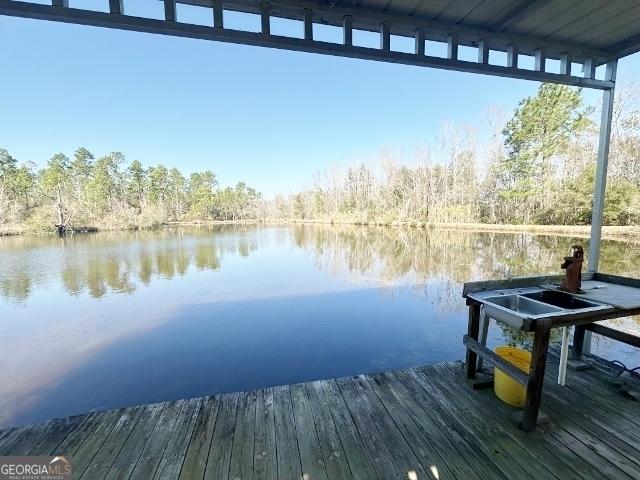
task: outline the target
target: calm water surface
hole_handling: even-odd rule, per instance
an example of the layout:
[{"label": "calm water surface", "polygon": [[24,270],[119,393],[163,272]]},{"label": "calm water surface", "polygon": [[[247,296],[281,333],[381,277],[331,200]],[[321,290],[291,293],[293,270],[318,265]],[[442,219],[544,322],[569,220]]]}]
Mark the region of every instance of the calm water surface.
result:
[{"label": "calm water surface", "polygon": [[[0,237],[0,426],[35,422],[54,417],[123,406],[426,364],[463,358],[462,334],[466,332],[466,310],[461,295],[462,281],[531,273],[556,272],[570,245],[580,240],[570,238],[445,230],[320,226],[220,226],[196,228],[169,228],[158,231],[105,233],[67,237]],[[602,271],[640,276],[640,248],[635,244],[609,241],[603,244]],[[611,341],[597,340],[594,352],[636,366],[640,364],[637,351]],[[490,344],[527,342],[527,338],[494,325],[490,335]],[[617,328],[640,331],[638,319],[614,320]]]}]

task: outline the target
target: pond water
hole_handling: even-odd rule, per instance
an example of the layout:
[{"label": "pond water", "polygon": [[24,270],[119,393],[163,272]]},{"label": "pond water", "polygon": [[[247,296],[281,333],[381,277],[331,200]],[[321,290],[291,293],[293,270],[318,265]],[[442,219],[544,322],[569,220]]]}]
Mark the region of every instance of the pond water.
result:
[{"label": "pond water", "polygon": [[[362,373],[387,370],[464,358],[462,336],[466,331],[467,314],[460,287],[467,280],[557,271],[570,245],[589,241],[564,237],[412,228],[279,225],[246,225],[175,228],[141,232],[109,232],[65,237],[0,237],[0,426],[16,425],[95,410]],[[633,243],[605,241],[602,253],[602,271],[640,276],[640,247]],[[635,366],[640,365],[637,351],[610,340],[596,339],[594,353]],[[528,338],[495,325],[490,330],[490,345],[527,342]],[[631,318],[612,321],[617,328],[640,331],[640,321]]]}]

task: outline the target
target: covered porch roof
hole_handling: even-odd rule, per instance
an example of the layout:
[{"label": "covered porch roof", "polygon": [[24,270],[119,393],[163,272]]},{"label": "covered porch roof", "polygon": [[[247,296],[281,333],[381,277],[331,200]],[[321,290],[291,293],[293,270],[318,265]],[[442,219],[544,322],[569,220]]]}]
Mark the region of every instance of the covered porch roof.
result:
[{"label": "covered porch roof", "polygon": [[[51,5],[26,1],[0,0],[0,14],[219,41],[245,44],[463,71],[604,89],[613,87],[612,79],[608,77],[596,78],[596,67],[640,50],[640,2],[623,0],[289,0],[264,1],[248,0],[156,0],[164,3],[164,19],[138,17],[127,14],[127,0],[104,0],[104,9],[97,11],[80,1],[51,0]],[[224,10],[256,14],[261,16],[261,32],[249,32],[224,28]],[[211,26],[195,25],[180,22],[180,5],[194,5],[208,8],[211,12]],[[271,34],[270,19],[275,17],[298,20],[302,22],[300,36],[292,37]],[[344,39],[340,44],[314,39],[313,24],[333,25],[342,29]],[[375,31],[380,35],[379,49],[353,45],[353,30]],[[394,51],[391,45],[391,36],[410,37],[415,40],[414,52]],[[446,57],[432,56],[425,52],[425,39],[447,43]],[[477,49],[477,61],[462,60],[457,53],[460,46]],[[488,58],[491,50],[507,52],[506,64],[497,64]],[[533,68],[526,68],[518,63],[520,54],[535,57]],[[572,71],[572,62],[582,65],[582,73],[577,74]],[[559,66],[549,67],[547,59],[559,60]]]}]

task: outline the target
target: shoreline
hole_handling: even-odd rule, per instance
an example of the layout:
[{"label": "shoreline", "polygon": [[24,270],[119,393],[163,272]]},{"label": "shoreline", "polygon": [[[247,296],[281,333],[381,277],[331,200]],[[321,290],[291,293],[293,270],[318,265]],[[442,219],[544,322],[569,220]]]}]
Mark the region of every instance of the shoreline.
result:
[{"label": "shoreline", "polygon": [[[402,227],[432,229],[467,230],[472,231],[508,233],[519,233],[537,235],[575,236],[589,238],[591,225],[543,225],[529,224],[525,225],[513,224],[423,222],[378,222],[374,221],[368,222],[341,220],[329,220],[265,219],[263,220],[215,221],[167,222],[156,227],[145,229],[101,229],[93,227],[83,227],[92,233],[112,231],[151,230],[167,227],[181,226],[247,225],[256,224],[309,225],[344,225],[378,227]],[[602,238],[617,239],[633,239],[640,238],[640,226],[602,226]],[[7,227],[0,226],[0,237],[30,235],[55,235],[54,230],[50,233],[31,233],[20,227],[13,226]],[[87,233],[82,230],[74,233]]]}]

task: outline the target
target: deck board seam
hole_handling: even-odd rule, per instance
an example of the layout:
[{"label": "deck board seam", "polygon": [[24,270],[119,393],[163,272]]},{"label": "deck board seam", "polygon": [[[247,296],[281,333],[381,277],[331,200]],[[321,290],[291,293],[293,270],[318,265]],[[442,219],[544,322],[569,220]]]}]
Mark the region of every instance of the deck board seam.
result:
[{"label": "deck board seam", "polygon": [[[205,477],[207,469],[210,456],[210,452],[212,447],[213,441],[213,435],[217,426],[219,414],[219,395],[215,395],[214,397],[218,397],[218,405],[215,416],[213,426],[211,433],[211,438],[209,439],[207,451],[204,463],[204,467],[202,473],[202,480]],[[181,471],[184,466],[184,462],[181,469]],[[203,404],[204,406],[204,401]],[[186,459],[186,454],[185,457]]]},{"label": "deck board seam", "polygon": [[[333,412],[331,408],[328,408],[328,412],[329,412],[332,425],[335,430],[337,438],[343,453],[345,457],[346,463],[350,473],[352,479],[357,478],[354,474],[352,465],[346,452],[347,451],[344,442],[336,425],[336,420]],[[324,396],[324,389],[321,384],[320,388],[321,388],[322,392]],[[305,385],[305,390],[307,390],[307,386],[311,383]],[[314,416],[314,426],[316,421]],[[313,410],[312,413],[313,416]]]},{"label": "deck board seam", "polygon": [[[531,451],[514,438],[514,436],[509,432],[508,428],[503,430],[524,450],[529,453],[533,460],[540,464],[548,471],[550,471],[553,476],[562,480],[562,477],[558,475],[555,471],[551,470],[545,463],[541,463]],[[452,388],[455,388],[458,392],[462,393],[460,389],[460,385],[454,384]],[[556,452],[550,452],[543,444],[543,448],[552,455],[558,454]],[[495,411],[497,408],[489,406],[489,407]],[[449,377],[454,380],[457,378],[454,376]],[[564,461],[565,465],[567,465]]]},{"label": "deck board seam", "polygon": [[[428,474],[431,473],[431,465],[424,464],[419,453],[413,448],[412,444],[406,436],[401,425],[398,424],[384,401],[373,386],[371,385],[372,377],[368,376],[363,376],[365,380],[369,384],[372,391],[376,396],[383,407],[387,415],[391,420],[409,448]],[[429,443],[430,447],[440,459],[445,466],[445,462],[440,453]],[[416,424],[412,417],[409,414],[410,421],[420,430],[420,426]]]},{"label": "deck board seam", "polygon": [[[349,412],[356,429],[363,443],[364,449],[368,456],[371,458],[371,455],[366,447],[364,434],[367,432],[362,432],[358,424],[359,423],[352,413],[342,387],[341,388],[340,382],[333,380],[342,397],[348,412]],[[402,469],[391,451],[386,444],[386,442],[384,442],[396,471],[402,476],[403,474]],[[377,431],[380,438],[384,441],[384,434],[377,424],[372,425]],[[367,411],[368,416],[375,417],[366,404],[362,407]],[[376,464],[371,460],[371,462],[379,478],[382,478],[380,472],[375,468]],[[344,380],[353,381],[352,377],[344,377]]]},{"label": "deck board seam", "polygon": [[300,465],[300,469],[304,479],[304,470],[302,462],[302,456],[300,450],[297,427],[295,420],[295,411],[293,407],[293,400],[290,387],[288,385],[286,389],[288,396],[289,400],[291,404],[291,411],[294,418],[292,419],[293,427],[295,432],[295,436],[296,446],[298,454],[297,458],[298,458]]},{"label": "deck board seam", "polygon": [[[169,445],[169,441],[175,429],[178,428],[178,423],[179,422],[175,421],[172,426],[170,431],[167,434],[167,439],[164,444],[162,452],[159,456],[158,461],[155,466],[153,473],[150,477],[152,479],[156,477],[159,468],[165,455],[165,451],[167,450],[167,446]],[[175,415],[179,418],[182,414],[183,410],[187,409],[188,402],[184,401],[179,410]]]},{"label": "deck board seam", "polygon": [[[130,479],[137,466],[141,459],[145,449],[151,440],[151,434],[155,431],[159,424],[162,417],[162,413],[168,408],[169,402],[163,402],[162,411],[158,415],[158,417],[153,427],[147,436],[146,440],[140,450],[135,462],[132,467],[126,479]],[[133,428],[131,434],[134,430]],[[107,476],[109,473],[107,471]]]}]

